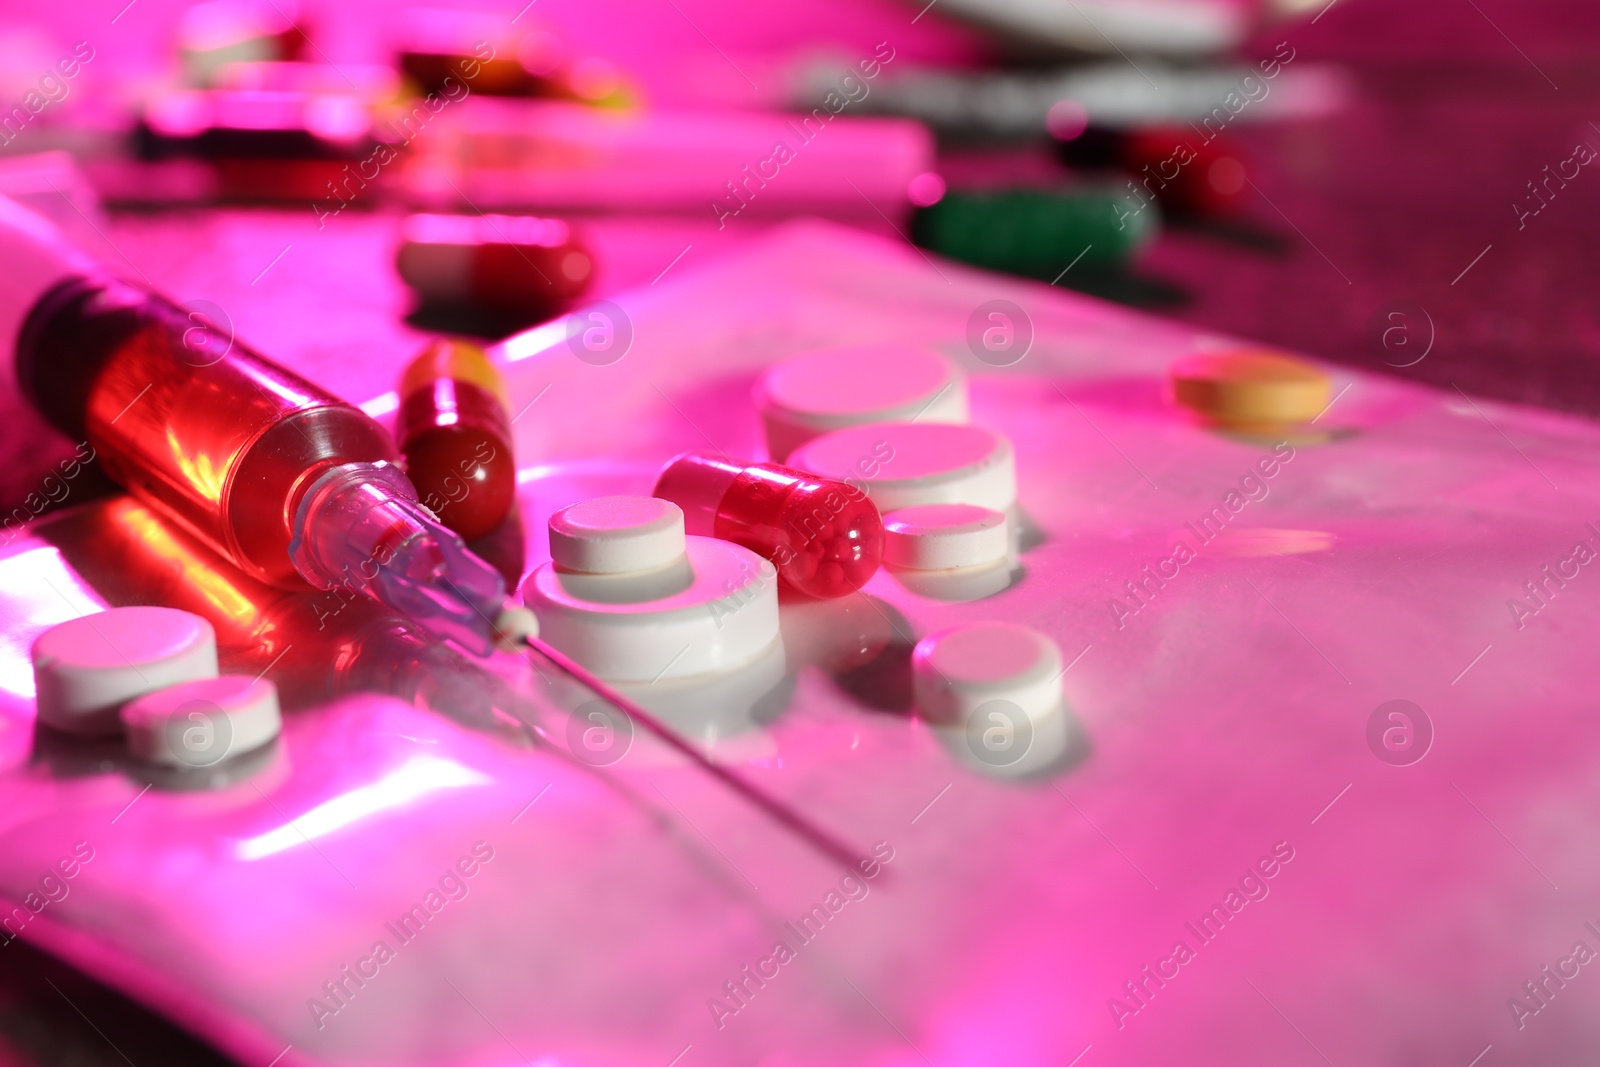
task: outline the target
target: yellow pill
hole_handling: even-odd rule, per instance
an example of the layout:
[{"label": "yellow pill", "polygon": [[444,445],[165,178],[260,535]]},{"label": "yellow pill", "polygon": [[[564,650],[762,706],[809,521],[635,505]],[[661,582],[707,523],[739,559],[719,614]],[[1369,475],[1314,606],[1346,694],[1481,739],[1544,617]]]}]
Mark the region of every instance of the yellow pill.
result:
[{"label": "yellow pill", "polygon": [[1283,353],[1264,349],[1240,349],[1189,355],[1174,362],[1170,368],[1174,399],[1181,405],[1222,426],[1241,429],[1280,427],[1308,422],[1326,408],[1330,400],[1331,384],[1327,375],[1308,362]]}]

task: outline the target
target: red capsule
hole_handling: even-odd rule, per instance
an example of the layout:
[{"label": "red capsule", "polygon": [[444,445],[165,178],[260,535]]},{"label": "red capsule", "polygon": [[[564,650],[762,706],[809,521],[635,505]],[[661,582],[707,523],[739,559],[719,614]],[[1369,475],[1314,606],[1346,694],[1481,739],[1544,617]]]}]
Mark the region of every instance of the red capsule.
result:
[{"label": "red capsule", "polygon": [[481,348],[464,341],[442,340],[430,344],[407,368],[401,382],[397,434],[409,476],[423,505],[433,511],[442,523],[469,541],[486,535],[498,527],[513,506],[516,488],[516,471],[502,381]]},{"label": "red capsule", "polygon": [[559,308],[586,290],[594,270],[593,260],[564,220],[526,216],[485,215],[481,216],[417,214],[404,219],[396,267],[402,278],[427,305],[469,305],[491,311],[543,315]]},{"label": "red capsule", "polygon": [[1212,140],[1197,137],[1192,129],[1180,127],[1139,130],[1127,135],[1121,156],[1121,163],[1135,174],[1135,180],[1152,189],[1165,208],[1179,215],[1217,216],[1237,213],[1249,196],[1247,170],[1239,152],[1226,136]]},{"label": "red capsule", "polygon": [[698,453],[685,453],[668,462],[660,475],[653,494],[676,503],[683,509],[687,533],[713,536],[741,544],[773,562],[781,580],[800,593],[821,599],[841,597],[857,590],[869,580],[881,564],[884,534],[881,518],[870,498],[857,487],[772,463],[748,464]]}]

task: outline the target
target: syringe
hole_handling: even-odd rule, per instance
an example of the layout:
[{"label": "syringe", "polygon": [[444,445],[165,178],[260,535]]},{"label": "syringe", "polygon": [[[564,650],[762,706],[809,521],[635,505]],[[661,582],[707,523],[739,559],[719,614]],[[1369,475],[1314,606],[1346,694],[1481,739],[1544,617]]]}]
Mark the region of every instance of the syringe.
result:
[{"label": "syringe", "polygon": [[15,390],[60,430],[89,444],[114,480],[253,577],[278,586],[309,585],[370,596],[439,638],[451,639],[474,653],[488,653],[506,592],[504,579],[419,503],[387,432],[360,410],[263,357],[163,296],[127,284],[68,244],[48,222],[0,196],[0,387]]},{"label": "syringe", "polygon": [[90,444],[112,478],[258,581],[281,586],[341,587],[372,597],[432,634],[484,655],[498,637],[523,642],[820,852],[849,869],[865,861],[858,852],[709,759],[641,707],[535,634],[498,632],[495,623],[506,606],[505,581],[419,503],[385,430],[361,411],[247,348],[165,297],[128,285],[66,243],[49,223],[0,195],[0,389],[17,390],[56,427]]}]

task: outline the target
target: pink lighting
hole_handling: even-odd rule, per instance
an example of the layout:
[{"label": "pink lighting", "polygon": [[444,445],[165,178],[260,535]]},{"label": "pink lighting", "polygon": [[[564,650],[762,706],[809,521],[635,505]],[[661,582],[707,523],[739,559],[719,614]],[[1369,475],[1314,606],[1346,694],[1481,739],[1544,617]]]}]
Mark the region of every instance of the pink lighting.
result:
[{"label": "pink lighting", "polygon": [[0,24],[0,1066],[65,1061],[81,1045],[106,1062],[302,1067],[1496,1067],[1590,1063],[1600,1039],[1600,714],[1600,3],[1574,0],[119,0],[14,3]]},{"label": "pink lighting", "polygon": [[433,757],[416,757],[375,781],[332,798],[270,831],[238,843],[233,852],[239,859],[249,861],[262,859],[320,838],[377,814],[401,808],[420,797],[442,790],[490,784],[491,779],[479,772],[452,761]]},{"label": "pink lighting", "polygon": [[59,550],[53,546],[26,549],[0,561],[0,585],[20,610],[10,616],[14,621],[0,632],[0,688],[19,697],[32,698],[35,691],[29,650],[35,636],[49,626],[103,609],[103,605],[65,563]]}]

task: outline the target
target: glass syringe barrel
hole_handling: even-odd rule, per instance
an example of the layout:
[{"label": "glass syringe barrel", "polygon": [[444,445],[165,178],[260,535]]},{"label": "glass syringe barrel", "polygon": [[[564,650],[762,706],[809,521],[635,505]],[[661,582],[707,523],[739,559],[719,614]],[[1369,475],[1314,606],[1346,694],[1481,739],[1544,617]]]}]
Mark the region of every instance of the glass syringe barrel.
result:
[{"label": "glass syringe barrel", "polygon": [[279,586],[302,584],[289,553],[296,510],[304,491],[331,467],[348,462],[399,463],[396,451],[384,429],[361,411],[268,360],[167,299],[108,278],[77,278],[61,283],[36,304],[18,336],[18,382],[30,402],[61,430],[90,443],[111,477],[179,523],[253,577]]},{"label": "glass syringe barrel", "polygon": [[33,406],[62,431],[89,442],[111,477],[257,580],[283,586],[344,587],[378,600],[430,633],[481,654],[490,651],[494,619],[504,603],[505,580],[420,504],[385,430],[359,410],[261,356],[168,299],[121,282],[68,246],[49,224],[0,196],[0,388],[14,383]]}]

